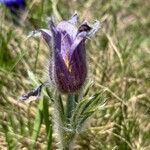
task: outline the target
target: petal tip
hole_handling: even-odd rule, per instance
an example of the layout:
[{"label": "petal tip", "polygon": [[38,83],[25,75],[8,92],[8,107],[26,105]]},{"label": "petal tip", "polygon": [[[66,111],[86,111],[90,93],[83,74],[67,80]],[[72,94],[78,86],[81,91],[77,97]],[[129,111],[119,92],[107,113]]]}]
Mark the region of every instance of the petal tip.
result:
[{"label": "petal tip", "polygon": [[92,25],[90,25],[92,29],[91,30],[88,35],[91,36],[95,35],[95,34],[101,27],[100,21],[96,20],[95,19],[95,23]]},{"label": "petal tip", "polygon": [[68,22],[72,24],[76,24],[77,23],[78,15],[77,11],[75,11],[73,15],[72,15],[68,21]]},{"label": "petal tip", "polygon": [[35,89],[31,91],[26,94],[23,95],[18,98],[20,101],[24,101],[27,100],[32,101],[37,100],[41,93],[42,87],[44,85],[41,85],[35,88]]},{"label": "petal tip", "polygon": [[36,31],[31,31],[27,36],[28,39],[32,37],[37,37],[41,36],[41,33],[39,31],[35,30]]}]

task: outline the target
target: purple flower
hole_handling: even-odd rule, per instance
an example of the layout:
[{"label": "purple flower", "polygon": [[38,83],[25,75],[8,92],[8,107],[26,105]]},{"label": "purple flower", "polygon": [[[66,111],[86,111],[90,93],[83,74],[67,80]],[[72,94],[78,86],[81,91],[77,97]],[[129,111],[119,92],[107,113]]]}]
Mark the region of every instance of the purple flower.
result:
[{"label": "purple flower", "polygon": [[25,0],[0,0],[0,3],[4,4],[10,11],[12,15],[13,14],[15,17],[20,18],[24,11],[26,6]]},{"label": "purple flower", "polygon": [[37,87],[33,90],[29,92],[28,93],[23,95],[20,97],[19,96],[19,100],[22,100],[23,101],[30,98],[31,99],[32,97],[32,100],[35,100],[40,96],[42,88],[43,85],[41,83],[41,85]]},{"label": "purple flower", "polygon": [[77,28],[75,25],[77,21],[77,14],[75,14],[68,21],[62,20],[57,26],[52,19],[49,22],[49,26],[50,30],[45,29],[41,29],[36,31],[33,31],[30,35],[30,36],[34,35],[35,36],[39,35],[39,33],[41,34],[48,45],[51,49],[51,44],[52,46],[52,59],[51,57],[50,62],[49,69],[50,77],[56,86],[59,90],[60,91],[64,93],[74,92],[78,91],[82,87],[85,82],[87,75],[86,53],[85,48],[85,42],[87,38],[88,37],[96,32],[99,27],[99,23],[98,21],[93,25],[89,25],[86,21]]},{"label": "purple flower", "polygon": [[0,0],[0,3],[2,3],[6,5],[7,7],[18,6],[24,6],[25,4],[25,0]]}]

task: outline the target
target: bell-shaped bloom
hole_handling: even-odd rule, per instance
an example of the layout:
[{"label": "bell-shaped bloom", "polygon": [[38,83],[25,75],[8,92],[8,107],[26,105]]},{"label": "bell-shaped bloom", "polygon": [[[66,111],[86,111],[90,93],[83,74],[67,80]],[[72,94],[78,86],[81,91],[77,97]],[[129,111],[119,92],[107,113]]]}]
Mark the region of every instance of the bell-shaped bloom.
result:
[{"label": "bell-shaped bloom", "polygon": [[85,43],[86,39],[92,35],[97,31],[99,27],[99,23],[97,20],[95,24],[91,25],[89,25],[86,21],[77,28],[76,24],[77,20],[77,14],[75,14],[68,21],[62,20],[57,26],[52,19],[49,22],[49,26],[50,30],[48,29],[42,29],[35,31],[34,31],[28,36],[36,36],[40,33],[50,48],[52,48],[52,55],[50,59],[50,63],[49,68],[50,78],[59,90],[60,91],[64,93],[75,92],[79,90],[84,85],[87,75],[87,69],[86,56]]}]

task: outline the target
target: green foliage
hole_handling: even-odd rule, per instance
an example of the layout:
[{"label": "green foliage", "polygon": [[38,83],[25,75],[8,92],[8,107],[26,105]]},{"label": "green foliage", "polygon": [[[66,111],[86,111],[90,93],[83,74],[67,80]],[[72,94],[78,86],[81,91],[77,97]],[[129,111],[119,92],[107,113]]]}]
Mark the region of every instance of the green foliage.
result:
[{"label": "green foliage", "polygon": [[[137,0],[133,1],[88,0],[65,1],[61,0],[53,1],[43,0],[27,1],[27,12],[22,26],[15,26],[10,19],[9,12],[2,6],[0,6],[0,15],[1,19],[0,26],[0,149],[57,149],[59,144],[56,139],[59,138],[52,130],[52,125],[61,121],[62,134],[68,134],[67,138],[73,139],[75,143],[74,149],[116,150],[139,149],[150,150],[150,129],[149,125],[150,119],[149,115],[150,111],[149,91],[150,83],[149,75],[150,57],[149,49],[150,45],[149,31],[149,5],[148,1]],[[46,69],[47,65],[46,59],[48,59],[49,53],[45,45],[39,40],[34,39],[30,40],[26,39],[29,32],[37,28],[46,27],[45,18],[53,14],[57,20],[68,17],[75,12],[73,10],[77,10],[82,19],[79,22],[85,19],[90,20],[96,19],[101,21],[102,26],[100,31],[88,44],[86,49],[89,61],[89,75],[87,80],[93,80],[93,84],[89,86],[88,90],[83,89],[85,94],[81,93],[73,96],[66,97],[58,94],[56,97],[53,97],[54,92],[46,86],[39,100],[28,104],[24,103],[18,101],[18,96],[38,85],[43,79],[44,74],[48,74]],[[62,120],[56,120],[51,121],[52,113],[57,98],[58,112],[53,113]],[[72,99],[71,103],[67,103],[67,99]],[[107,98],[107,103],[104,102]],[[52,134],[54,138],[52,141]]]},{"label": "green foliage", "polygon": [[84,100],[79,100],[73,112],[72,116],[70,120],[71,120],[70,122],[72,127],[75,132],[79,132],[82,128],[82,127],[87,119],[95,112],[97,111],[100,106],[104,103],[104,98],[103,98],[101,93],[98,93],[92,96],[93,97],[82,99]]},{"label": "green foliage", "polygon": [[43,96],[39,101],[38,109],[37,112],[36,117],[34,123],[33,129],[32,136],[33,143],[31,145],[31,149],[35,149],[35,142],[36,142],[39,135],[40,129],[43,121],[44,119],[44,123],[46,127],[47,147],[48,150],[52,149],[52,128],[49,112],[48,106],[49,107],[48,103],[48,99],[47,98]]}]

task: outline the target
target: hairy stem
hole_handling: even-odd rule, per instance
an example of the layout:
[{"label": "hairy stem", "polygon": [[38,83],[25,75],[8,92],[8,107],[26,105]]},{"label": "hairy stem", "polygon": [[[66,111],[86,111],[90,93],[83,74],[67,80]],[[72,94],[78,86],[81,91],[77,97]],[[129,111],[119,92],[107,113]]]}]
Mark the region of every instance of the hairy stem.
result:
[{"label": "hairy stem", "polygon": [[75,107],[75,94],[68,94],[68,97],[66,105],[66,115],[67,121],[70,121],[70,119],[72,115],[72,113]]},{"label": "hairy stem", "polygon": [[72,145],[75,134],[74,129],[73,131],[72,126],[70,120],[70,119],[72,115],[72,113],[75,107],[75,94],[68,94],[66,105],[64,106],[60,95],[57,95],[57,98],[56,98],[54,103],[55,107],[55,111],[56,113],[54,117],[55,121],[54,123],[55,123],[57,129],[57,133],[59,137],[60,146],[62,147],[59,147],[63,150],[71,150]]}]

